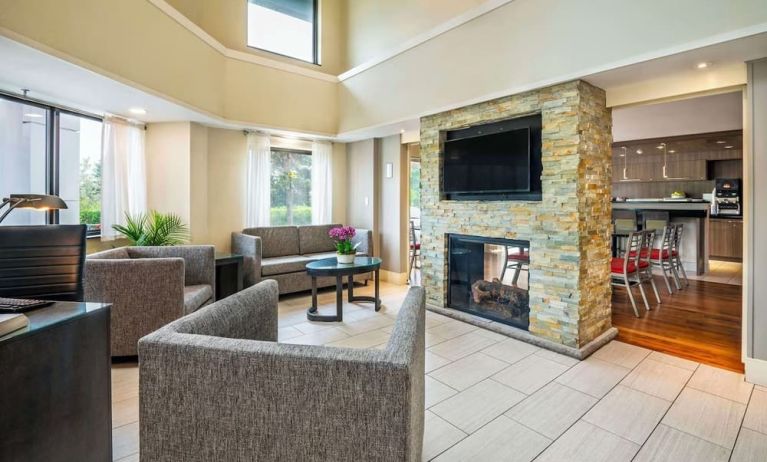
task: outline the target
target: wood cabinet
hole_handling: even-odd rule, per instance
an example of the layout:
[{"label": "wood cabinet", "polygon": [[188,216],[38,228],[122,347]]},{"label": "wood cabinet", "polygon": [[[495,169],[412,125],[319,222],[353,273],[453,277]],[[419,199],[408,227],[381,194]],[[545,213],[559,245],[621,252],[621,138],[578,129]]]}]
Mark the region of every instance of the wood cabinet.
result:
[{"label": "wood cabinet", "polygon": [[[669,159],[667,163],[666,174],[667,179],[671,180],[675,179],[694,180],[707,180],[707,165],[705,160],[699,160],[677,159],[673,160]],[[662,164],[660,168],[662,169]]]},{"label": "wood cabinet", "polygon": [[719,257],[729,259],[742,259],[743,245],[742,235],[743,231],[743,224],[741,219],[735,219],[711,218],[709,222],[709,253],[710,257]]}]

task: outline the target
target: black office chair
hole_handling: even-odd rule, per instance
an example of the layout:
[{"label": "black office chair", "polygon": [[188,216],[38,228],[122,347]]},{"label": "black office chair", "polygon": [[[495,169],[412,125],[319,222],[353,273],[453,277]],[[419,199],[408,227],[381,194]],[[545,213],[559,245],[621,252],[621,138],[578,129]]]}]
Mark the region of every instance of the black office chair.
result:
[{"label": "black office chair", "polygon": [[62,301],[80,301],[84,300],[82,279],[85,257],[86,225],[48,225],[46,226],[0,226],[0,297],[17,298],[29,298]]}]

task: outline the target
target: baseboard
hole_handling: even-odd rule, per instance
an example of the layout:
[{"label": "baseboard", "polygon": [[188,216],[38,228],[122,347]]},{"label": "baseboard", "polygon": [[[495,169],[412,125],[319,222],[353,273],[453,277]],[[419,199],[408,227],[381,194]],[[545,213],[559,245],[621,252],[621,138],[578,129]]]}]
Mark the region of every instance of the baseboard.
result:
[{"label": "baseboard", "polygon": [[612,327],[590,342],[579,348],[566,346],[544,338],[536,336],[526,331],[492,321],[473,315],[456,310],[444,308],[433,305],[427,304],[427,310],[453,318],[524,342],[580,360],[585,359],[604,345],[609,342],[617,336],[618,332],[617,328]]},{"label": "baseboard", "polygon": [[380,270],[380,280],[391,283],[401,285],[405,285],[407,282],[407,273],[397,273],[392,271],[384,270]]},{"label": "baseboard", "polygon": [[763,386],[767,386],[767,361],[753,358],[745,358],[745,380],[750,383]]}]

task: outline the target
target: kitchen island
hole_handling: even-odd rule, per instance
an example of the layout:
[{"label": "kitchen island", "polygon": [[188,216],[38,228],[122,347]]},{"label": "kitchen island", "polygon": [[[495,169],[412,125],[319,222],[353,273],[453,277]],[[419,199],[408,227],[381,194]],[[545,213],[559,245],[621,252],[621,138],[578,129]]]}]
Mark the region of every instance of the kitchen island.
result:
[{"label": "kitchen island", "polygon": [[[709,216],[710,204],[706,201],[691,201],[637,200],[623,202],[612,202],[613,210],[633,210],[638,212],[638,222],[641,226],[641,212],[668,212],[671,223],[680,223],[684,225],[682,244],[680,250],[680,257],[685,270],[700,275],[705,274],[708,270],[708,252],[709,246],[708,242]],[[660,242],[656,241],[656,247],[660,247]],[[660,233],[656,239],[661,239]]]}]

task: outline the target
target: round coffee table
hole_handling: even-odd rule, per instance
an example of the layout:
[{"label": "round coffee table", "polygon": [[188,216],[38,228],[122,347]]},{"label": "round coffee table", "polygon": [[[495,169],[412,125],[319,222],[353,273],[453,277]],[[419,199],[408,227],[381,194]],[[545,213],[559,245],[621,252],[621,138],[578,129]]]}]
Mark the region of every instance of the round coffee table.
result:
[{"label": "round coffee table", "polygon": [[[336,258],[323,259],[306,264],[307,274],[312,278],[312,305],[307,311],[307,317],[310,321],[333,322],[341,322],[343,318],[343,277],[348,275],[348,302],[371,302],[375,304],[375,311],[380,311],[381,303],[379,292],[380,288],[379,279],[379,272],[382,259],[375,257],[357,256],[352,264],[339,264]],[[317,304],[317,277],[336,277],[336,315],[322,315],[318,313]],[[353,296],[354,274],[368,273],[374,271],[374,284],[375,288],[374,297],[366,296]]]}]

